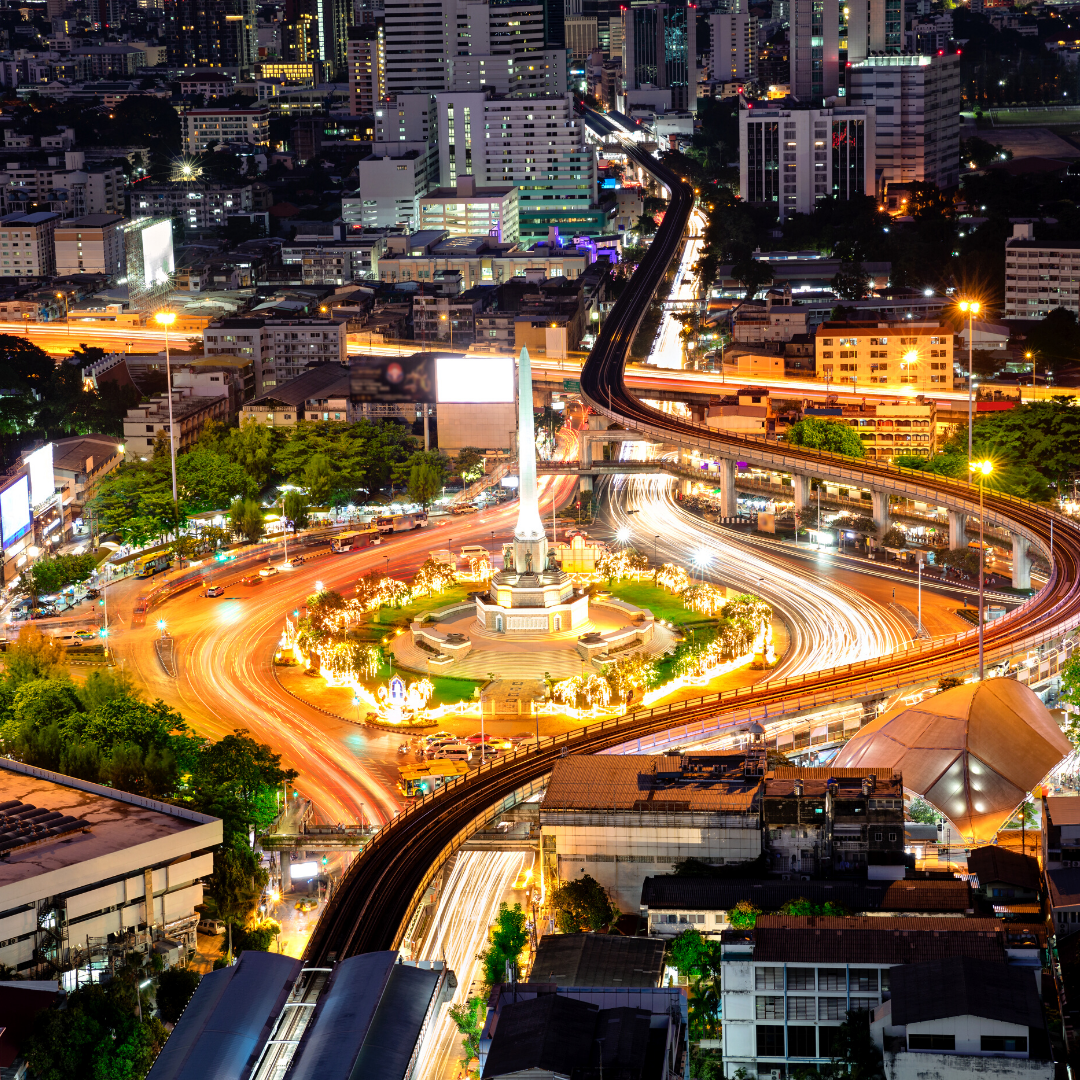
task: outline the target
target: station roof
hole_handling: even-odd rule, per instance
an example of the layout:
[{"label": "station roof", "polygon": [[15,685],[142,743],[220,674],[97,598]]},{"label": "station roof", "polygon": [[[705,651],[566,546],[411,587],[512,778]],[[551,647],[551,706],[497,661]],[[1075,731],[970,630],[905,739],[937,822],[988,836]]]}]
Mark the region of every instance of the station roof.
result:
[{"label": "station roof", "polygon": [[302,961],[277,954],[245,950],[235,965],[217,970],[205,975],[150,1071],[146,1080],[246,1080],[263,1047],[301,969]]},{"label": "station roof", "polygon": [[657,987],[663,974],[664,940],[657,938],[626,937],[578,933],[565,935],[545,935],[541,937],[531,971],[531,980],[556,984],[560,987]]}]

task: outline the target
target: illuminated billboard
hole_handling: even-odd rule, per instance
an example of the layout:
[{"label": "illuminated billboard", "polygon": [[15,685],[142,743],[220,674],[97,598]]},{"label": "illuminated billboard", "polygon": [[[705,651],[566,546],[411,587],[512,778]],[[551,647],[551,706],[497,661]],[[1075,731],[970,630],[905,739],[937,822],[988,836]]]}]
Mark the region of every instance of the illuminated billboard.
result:
[{"label": "illuminated billboard", "polygon": [[436,360],[436,376],[437,402],[470,404],[513,403],[515,399],[515,361],[509,357],[457,356],[439,356]]},{"label": "illuminated billboard", "polygon": [[172,224],[171,220],[160,220],[142,230],[143,279],[147,287],[167,283],[170,274],[175,270],[173,247]]},{"label": "illuminated billboard", "polygon": [[3,548],[7,549],[27,534],[31,528],[30,491],[29,477],[24,474],[8,487],[0,492],[0,536]]},{"label": "illuminated billboard", "polygon": [[433,357],[431,353],[420,352],[415,354],[389,357],[361,356],[350,361],[350,396],[352,401],[358,403],[374,402],[388,404],[434,403]]},{"label": "illuminated billboard", "polygon": [[27,460],[30,483],[30,494],[31,504],[36,507],[53,498],[56,489],[53,466],[53,444],[49,443],[32,453]]}]

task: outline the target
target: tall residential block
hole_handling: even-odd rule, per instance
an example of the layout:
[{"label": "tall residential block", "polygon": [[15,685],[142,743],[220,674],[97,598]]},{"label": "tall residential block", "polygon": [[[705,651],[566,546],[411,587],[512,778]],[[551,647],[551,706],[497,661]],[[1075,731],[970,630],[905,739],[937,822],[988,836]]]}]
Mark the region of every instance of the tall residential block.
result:
[{"label": "tall residential block", "polygon": [[162,29],[167,41],[169,66],[184,68],[212,67],[225,69],[235,74],[249,71],[257,60],[256,0],[164,0],[164,17]]},{"label": "tall residential block", "polygon": [[354,116],[369,116],[375,113],[377,103],[381,103],[386,94],[385,37],[384,20],[380,17],[373,22],[349,28],[347,44],[347,63],[350,92],[350,114]]},{"label": "tall residential block", "polygon": [[1080,310],[1080,242],[1065,240],[1034,240],[1032,223],[1022,223],[1013,225],[1013,234],[1005,243],[1006,281],[1004,318],[1041,319],[1059,306],[1075,314]]},{"label": "tall residential block", "polygon": [[584,125],[574,114],[572,99],[566,96],[549,96],[525,100],[474,93],[445,93],[437,96],[440,185],[455,188],[458,176],[473,175],[478,188],[512,185],[519,189],[520,238],[524,244],[546,239],[552,226],[568,235],[601,232],[607,217],[593,206],[596,187],[595,156],[585,142]]},{"label": "tall residential block", "polygon": [[850,64],[872,56],[876,58],[883,54],[899,54],[904,46],[904,24],[902,0],[847,0],[842,6],[846,14],[847,42],[847,59]]},{"label": "tall residential block", "polygon": [[344,71],[346,62],[347,29],[351,20],[351,0],[285,0],[284,26],[302,26],[310,39],[314,55],[311,59],[317,59],[322,62],[324,70],[331,79],[335,79]]},{"label": "tall residential block", "polygon": [[119,215],[94,214],[62,222],[54,233],[56,273],[61,276],[96,273],[105,274],[115,280],[123,275],[125,264],[125,219]]},{"label": "tall residential block", "polygon": [[750,109],[745,107],[740,110],[740,193],[747,202],[774,205],[782,221],[795,213],[812,213],[818,200],[828,197],[848,199],[858,195],[874,195],[875,108],[871,107],[792,108],[788,105],[771,107],[762,104]]},{"label": "tall residential block", "polygon": [[757,18],[749,14],[746,0],[738,0],[737,9],[729,12],[715,12],[710,14],[711,48],[710,75],[712,79],[724,81],[751,80],[756,77],[758,52],[757,31]]},{"label": "tall residential block", "polygon": [[848,70],[848,100],[853,105],[874,106],[876,114],[875,170],[879,197],[891,183],[930,182],[941,188],[955,187],[959,180],[959,123],[961,103],[960,56],[954,52],[940,56],[890,55],[875,56],[852,65]]},{"label": "tall residential block", "polygon": [[456,12],[456,0],[386,0],[384,7],[386,46],[386,84],[388,93],[439,93],[447,88],[447,54],[446,27],[452,25]]},{"label": "tall residential block", "polygon": [[38,212],[29,214],[18,213],[6,215],[0,219],[0,240],[2,244],[3,277],[37,277],[50,276],[56,272],[54,233],[61,221],[60,214],[53,212]]},{"label": "tall residential block", "polygon": [[649,3],[622,8],[624,86],[627,92],[643,89],[671,90],[673,109],[693,111],[696,107],[697,78],[696,7],[675,3]]}]

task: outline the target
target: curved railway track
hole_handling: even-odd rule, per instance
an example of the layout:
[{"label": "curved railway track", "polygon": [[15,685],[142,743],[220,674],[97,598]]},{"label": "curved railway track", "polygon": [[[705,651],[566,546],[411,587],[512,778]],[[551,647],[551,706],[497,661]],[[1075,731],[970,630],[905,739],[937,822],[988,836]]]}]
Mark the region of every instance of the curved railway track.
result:
[{"label": "curved railway track", "polygon": [[[667,708],[638,712],[550,740],[475,771],[436,794],[424,797],[384,827],[357,859],[312,936],[305,960],[316,966],[362,952],[394,948],[400,941],[408,916],[442,858],[484,812],[549,772],[556,757],[569,752],[603,752],[628,741],[700,722],[702,732],[730,718],[733,725],[798,704],[802,708],[865,695],[871,687],[891,688],[921,682],[940,673],[971,670],[977,655],[976,635],[972,633],[793,680],[771,681],[727,695],[708,695]],[[647,254],[606,321],[581,375],[582,394],[600,411],[625,427],[665,431],[676,442],[693,442],[724,449],[730,457],[759,451],[761,445],[744,438],[723,436],[649,408],[627,391],[622,374],[633,337],[661,278],[678,249],[693,203],[693,192],[684,181],[654,159],[629,146],[626,151],[672,192],[670,206]],[[1001,659],[1080,626],[1080,532],[1059,516],[1053,532],[1053,564],[1047,585],[1013,614],[986,626],[986,654]],[[920,488],[955,506],[970,504],[970,486],[954,481],[785,446],[784,455],[812,474],[818,469],[842,467],[865,486],[889,490],[906,476],[917,476]],[[1011,524],[1049,551],[1053,514],[1016,499],[987,494],[987,514]]]}]

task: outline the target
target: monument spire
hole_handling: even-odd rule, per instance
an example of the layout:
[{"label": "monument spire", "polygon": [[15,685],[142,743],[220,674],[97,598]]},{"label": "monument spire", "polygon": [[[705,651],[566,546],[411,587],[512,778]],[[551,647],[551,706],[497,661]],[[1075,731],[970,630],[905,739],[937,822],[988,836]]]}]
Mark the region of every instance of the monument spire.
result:
[{"label": "monument spire", "polygon": [[[540,540],[546,540],[546,533],[540,516],[537,486],[536,451],[533,410],[531,362],[527,349],[522,347],[518,364],[518,435],[519,457],[519,512],[514,535],[516,541],[534,543]],[[533,570],[544,570],[544,562],[536,563],[540,552],[534,552]]]}]

